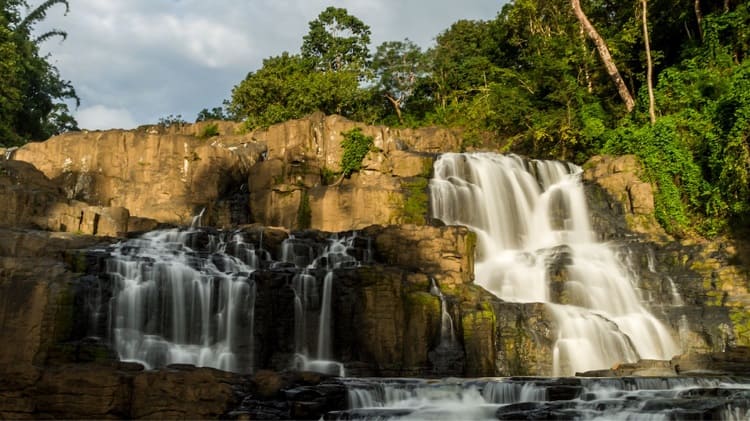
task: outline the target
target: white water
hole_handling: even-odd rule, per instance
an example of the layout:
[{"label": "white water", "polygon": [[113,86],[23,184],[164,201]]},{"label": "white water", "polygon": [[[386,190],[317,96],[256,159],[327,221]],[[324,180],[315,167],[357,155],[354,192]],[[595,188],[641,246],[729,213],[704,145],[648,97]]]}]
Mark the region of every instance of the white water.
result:
[{"label": "white water", "polygon": [[[349,416],[340,419],[439,419],[486,420],[497,419],[496,411],[503,408],[515,408],[518,419],[533,419],[535,405],[519,406],[513,404],[534,403],[549,410],[551,414],[541,411],[539,415],[557,419],[607,420],[614,419],[631,420],[652,419],[663,420],[693,418],[701,412],[684,412],[687,400],[703,400],[708,408],[715,407],[709,414],[718,415],[723,419],[748,419],[747,398],[750,394],[750,387],[736,378],[576,378],[562,381],[539,378],[506,378],[429,380],[417,379],[345,379],[348,391]],[[725,391],[717,394],[719,388]]]},{"label": "white water", "polygon": [[443,295],[433,278],[429,280],[431,281],[430,293],[439,298],[441,306],[441,335],[440,346],[446,347],[450,347],[456,344],[453,320],[447,309],[447,305]]},{"label": "white water", "polygon": [[[580,180],[581,169],[573,165],[554,161],[526,161],[517,156],[486,153],[444,154],[435,163],[435,174],[430,183],[432,215],[450,225],[465,225],[478,234],[478,243],[475,269],[476,283],[505,301],[546,303],[559,326],[554,351],[554,375],[568,375],[587,370],[607,368],[618,362],[633,362],[640,358],[667,359],[680,352],[668,329],[644,308],[636,292],[636,283],[624,264],[607,244],[597,242],[590,226],[585,196]],[[553,282],[558,282],[550,276],[549,262],[561,262],[565,275],[563,293],[554,295]]]},{"label": "white water", "polygon": [[128,240],[117,245],[107,263],[107,271],[116,283],[110,310],[111,336],[121,360],[139,362],[150,368],[176,363],[213,367],[229,371],[252,372],[255,283],[248,278],[255,269],[256,258],[253,250],[236,235],[233,240],[233,255],[226,253],[226,243],[213,237],[209,238],[211,260],[202,257],[189,246],[194,230],[182,231],[176,229],[151,232],[138,239]]},{"label": "white water", "polygon": [[[293,287],[295,294],[295,336],[296,368],[343,376],[345,375],[343,364],[333,360],[332,331],[332,295],[335,269],[359,265],[356,258],[347,253],[357,235],[340,238],[335,235],[329,239],[324,251],[319,252],[309,244],[291,237],[282,243],[282,261],[293,264],[302,271],[293,279]],[[318,280],[312,273],[321,269],[325,271],[321,289],[318,285]],[[317,317],[317,333],[313,342],[309,337],[309,327],[316,325]]]}]

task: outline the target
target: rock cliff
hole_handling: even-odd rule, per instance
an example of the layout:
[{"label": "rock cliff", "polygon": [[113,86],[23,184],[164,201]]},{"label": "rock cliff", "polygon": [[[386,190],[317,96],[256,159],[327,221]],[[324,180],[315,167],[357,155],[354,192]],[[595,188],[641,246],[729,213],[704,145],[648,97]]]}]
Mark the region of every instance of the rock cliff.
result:
[{"label": "rock cliff", "polygon": [[692,236],[677,238],[667,235],[655,220],[652,186],[642,180],[640,164],[634,156],[596,156],[584,165],[584,176],[595,229],[603,240],[618,244],[624,253],[628,253],[632,267],[637,273],[644,298],[655,312],[668,320],[673,330],[678,333],[681,346],[685,353],[719,352],[734,346],[750,345],[750,295],[748,291],[749,272],[746,239],[723,237],[708,239]]},{"label": "rock cliff", "polygon": [[[168,127],[146,126],[127,131],[120,130],[72,132],[41,142],[28,144],[8,154],[15,160],[29,162],[61,190],[64,200],[84,202],[92,206],[129,211],[131,231],[150,229],[154,224],[143,223],[144,218],[162,223],[189,224],[193,217],[205,209],[204,224],[228,227],[242,223],[257,222],[266,225],[337,231],[362,228],[369,225],[408,222],[425,218],[426,202],[423,198],[416,212],[404,212],[405,203],[422,194],[432,166],[433,153],[459,149],[460,141],[459,133],[440,129],[395,129],[352,122],[341,117],[314,114],[306,118],[291,121],[248,133],[237,134],[240,124],[226,122],[200,123]],[[374,146],[359,173],[335,183],[330,178],[340,170],[343,133],[360,127],[364,134],[373,138]],[[218,136],[204,138],[202,134],[208,124],[216,124]],[[57,213],[75,214],[78,208],[64,209]]]},{"label": "rock cliff", "polygon": [[[342,409],[342,385],[320,376],[280,374],[294,357],[294,295],[289,267],[263,267],[253,274],[256,284],[254,377],[176,365],[152,372],[118,362],[106,338],[90,339],[91,330],[101,334],[103,327],[91,322],[85,294],[111,294],[113,281],[103,274],[103,250],[119,239],[166,224],[188,225],[203,208],[202,226],[233,228],[250,244],[266,248],[279,260],[282,241],[292,235],[305,241],[319,241],[331,232],[357,230],[372,246],[372,261],[367,265],[337,270],[333,290],[335,358],[345,363],[350,374],[373,376],[471,376],[550,375],[556,326],[543,304],[504,302],[473,284],[475,235],[463,227],[430,226],[426,188],[436,154],[460,149],[460,133],[435,129],[410,130],[368,126],[336,117],[317,114],[250,133],[239,133],[233,123],[204,123],[166,128],[151,126],[129,131],[71,133],[16,149],[11,160],[0,160],[0,193],[7,199],[0,203],[0,333],[12,346],[0,347],[0,417],[193,418],[240,416],[319,416],[322,410]],[[750,301],[746,246],[733,239],[672,238],[659,227],[653,215],[653,186],[643,180],[636,158],[602,156],[585,163],[583,176],[594,226],[601,239],[616,245],[637,276],[640,295],[655,315],[669,324],[687,355],[672,361],[684,370],[697,370],[723,358],[725,350],[750,343]],[[330,176],[340,169],[342,133],[358,127],[375,142],[360,171],[343,180]],[[453,323],[455,342],[442,343],[442,302]],[[209,124],[217,124],[219,136],[201,138]],[[328,395],[304,389],[315,384],[333,391]],[[433,284],[440,287],[442,298],[432,291]]]}]

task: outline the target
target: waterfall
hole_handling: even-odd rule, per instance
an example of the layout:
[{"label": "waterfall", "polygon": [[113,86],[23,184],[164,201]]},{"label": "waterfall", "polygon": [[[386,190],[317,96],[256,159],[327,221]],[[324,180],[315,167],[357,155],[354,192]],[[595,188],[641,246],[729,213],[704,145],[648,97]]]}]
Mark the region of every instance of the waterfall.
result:
[{"label": "waterfall", "polygon": [[434,278],[430,278],[430,293],[439,298],[441,306],[441,331],[440,346],[448,347],[455,344],[455,335],[454,331],[453,320],[448,311],[445,299],[442,293],[436,283]]},{"label": "waterfall", "polygon": [[[478,235],[477,257],[475,268],[476,283],[505,301],[546,303],[558,326],[557,339],[553,350],[555,375],[570,375],[576,372],[609,367],[618,362],[632,362],[640,358],[667,359],[680,352],[668,329],[645,309],[636,292],[636,283],[627,267],[607,244],[596,242],[590,224],[584,192],[580,180],[581,169],[571,164],[553,161],[528,161],[517,156],[486,153],[444,154],[435,163],[435,176],[430,182],[432,216],[448,224],[467,226]],[[563,294],[553,287],[554,282],[563,282]]]},{"label": "waterfall", "polygon": [[[293,288],[295,295],[295,336],[296,368],[343,376],[345,372],[343,365],[333,360],[332,313],[332,294],[335,275],[335,269],[358,266],[360,262],[348,253],[357,235],[339,237],[335,233],[328,240],[324,249],[320,251],[307,242],[298,240],[291,236],[282,243],[282,261],[302,270],[294,279]],[[314,341],[309,340],[310,333],[308,329],[317,325],[317,333]],[[314,273],[324,271],[322,287]],[[370,250],[365,251],[365,259],[369,257]]]},{"label": "waterfall", "polygon": [[[107,262],[107,273],[114,282],[114,296],[110,304],[110,337],[121,360],[140,362],[149,369],[175,363],[181,363],[212,367],[235,372],[252,372],[254,311],[256,290],[254,281],[249,278],[258,263],[252,245],[245,244],[238,235],[229,239],[231,252],[227,254],[227,240],[192,229],[184,230],[173,229],[150,232],[139,238],[125,241],[115,245]],[[209,257],[190,246],[198,240],[207,243]]]}]

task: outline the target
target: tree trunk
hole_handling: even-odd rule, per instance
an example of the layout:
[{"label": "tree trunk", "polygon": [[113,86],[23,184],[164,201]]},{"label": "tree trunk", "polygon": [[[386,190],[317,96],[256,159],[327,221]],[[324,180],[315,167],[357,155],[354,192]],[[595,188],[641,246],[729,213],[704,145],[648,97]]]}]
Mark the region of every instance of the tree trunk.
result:
[{"label": "tree trunk", "polygon": [[656,123],[655,106],[655,101],[653,89],[653,66],[651,54],[648,26],[648,20],[647,16],[648,2],[647,0],[641,0],[642,8],[643,37],[644,37],[645,48],[647,64],[647,84],[649,100],[649,113],[650,121],[652,125]]},{"label": "tree trunk", "polygon": [[580,6],[580,0],[571,0],[572,7],[577,18],[583,27],[588,37],[593,41],[604,64],[607,72],[615,84],[619,94],[625,105],[627,111],[630,112],[634,109],[634,100],[620,74],[612,58],[606,43],[590,22]]},{"label": "tree trunk", "polygon": [[702,42],[704,41],[704,37],[702,25],[703,21],[703,17],[700,4],[700,0],[695,0],[694,3],[694,8],[697,22],[698,26],[698,30],[701,41]]},{"label": "tree trunk", "polygon": [[391,96],[387,94],[385,94],[385,96],[393,106],[397,115],[399,122],[399,123],[403,124],[402,113],[401,114],[400,104],[400,100],[397,100]]}]

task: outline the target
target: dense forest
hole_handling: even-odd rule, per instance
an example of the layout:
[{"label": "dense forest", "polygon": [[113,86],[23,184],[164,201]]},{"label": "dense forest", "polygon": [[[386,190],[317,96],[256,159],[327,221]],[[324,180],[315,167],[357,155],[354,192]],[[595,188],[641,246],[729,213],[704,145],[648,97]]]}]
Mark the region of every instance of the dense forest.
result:
[{"label": "dense forest", "polygon": [[[372,124],[410,127],[436,125],[460,128],[464,134],[464,147],[520,152],[533,157],[563,159],[581,163],[596,153],[637,154],[645,166],[648,178],[657,185],[657,218],[671,233],[713,235],[746,223],[750,208],[748,136],[750,132],[750,66],[745,58],[750,48],[750,14],[747,0],[514,0],[503,7],[494,19],[485,21],[458,21],[436,36],[435,45],[426,51],[407,39],[371,46],[369,26],[345,9],[329,7],[311,22],[298,52],[285,52],[267,59],[235,86],[224,107],[202,110],[197,119],[225,118],[243,121],[248,130],[299,117],[318,110]],[[23,0],[2,0],[0,39],[3,60],[0,64],[0,136],[7,145],[76,128],[63,101],[77,98],[73,89],[38,51],[40,41],[63,33],[57,30],[33,39],[30,29],[50,6],[67,1],[48,1],[23,18]]]}]

